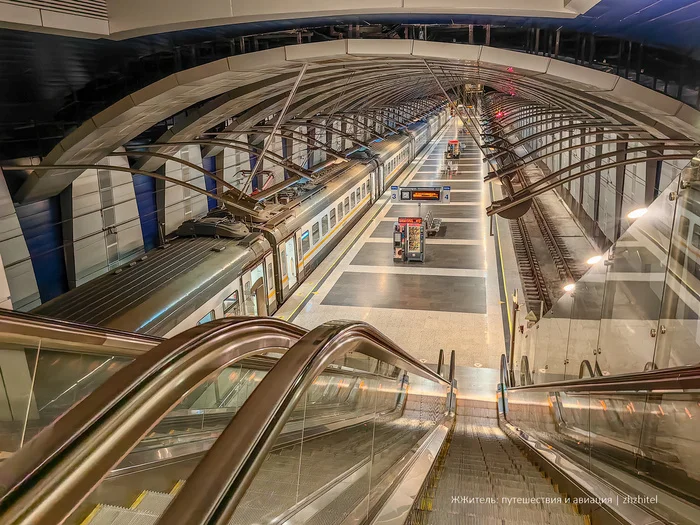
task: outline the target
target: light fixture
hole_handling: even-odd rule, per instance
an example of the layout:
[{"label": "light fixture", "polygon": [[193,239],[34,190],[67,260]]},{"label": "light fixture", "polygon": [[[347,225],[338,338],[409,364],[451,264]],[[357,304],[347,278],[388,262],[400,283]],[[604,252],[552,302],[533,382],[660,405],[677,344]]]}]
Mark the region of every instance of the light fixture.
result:
[{"label": "light fixture", "polygon": [[588,265],[594,265],[601,261],[602,260],[602,256],[601,255],[597,255],[590,258],[586,261]]},{"label": "light fixture", "polygon": [[568,283],[570,284],[566,284],[563,289],[564,289],[565,292],[572,292],[575,288],[575,284],[573,283]]},{"label": "light fixture", "polygon": [[631,219],[636,219],[641,217],[647,213],[648,209],[646,208],[638,208],[628,213],[627,217]]}]

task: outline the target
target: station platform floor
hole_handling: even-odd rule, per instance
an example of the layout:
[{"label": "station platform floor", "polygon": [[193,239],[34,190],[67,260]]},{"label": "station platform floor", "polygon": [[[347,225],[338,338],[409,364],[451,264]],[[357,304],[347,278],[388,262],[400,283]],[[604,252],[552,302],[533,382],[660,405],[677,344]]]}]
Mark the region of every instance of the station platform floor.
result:
[{"label": "station platform floor", "polygon": [[[418,212],[417,205],[410,203],[390,203],[390,189],[385,192],[352,230],[275,315],[309,329],[330,320],[339,319],[362,320],[374,326],[415,357],[429,364],[436,364],[441,347],[449,360],[450,350],[455,350],[460,386],[473,383],[475,394],[484,384],[489,398],[495,393],[500,356],[505,350],[505,331],[508,325],[503,307],[503,266],[515,268],[513,251],[499,250],[497,238],[490,234],[490,221],[484,210],[491,201],[490,189],[483,181],[485,167],[480,150],[470,137],[459,136],[466,149],[459,160],[457,172],[449,175],[443,173],[444,155],[448,140],[458,138],[459,120],[452,118],[393,184],[402,186],[451,185],[451,203],[422,205],[421,216],[432,210],[434,217],[443,219],[443,226],[436,237],[427,238],[425,262],[394,263],[391,237],[394,223],[399,216],[415,216]],[[500,246],[512,247],[508,230],[500,227]],[[511,264],[497,265],[497,256],[513,257]]]}]

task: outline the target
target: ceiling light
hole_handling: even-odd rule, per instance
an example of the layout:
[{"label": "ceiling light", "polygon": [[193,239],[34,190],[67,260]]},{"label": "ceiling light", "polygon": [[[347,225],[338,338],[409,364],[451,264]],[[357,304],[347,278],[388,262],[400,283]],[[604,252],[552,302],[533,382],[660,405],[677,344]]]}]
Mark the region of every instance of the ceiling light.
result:
[{"label": "ceiling light", "polygon": [[636,219],[641,217],[647,213],[648,209],[646,208],[638,208],[628,213],[627,217],[631,219]]},{"label": "ceiling light", "polygon": [[602,260],[602,256],[601,255],[597,255],[590,258],[586,261],[588,263],[586,264],[592,265],[596,264]]},{"label": "ceiling light", "polygon": [[563,288],[565,292],[571,292],[575,289],[575,285],[574,283],[570,283],[566,285]]}]

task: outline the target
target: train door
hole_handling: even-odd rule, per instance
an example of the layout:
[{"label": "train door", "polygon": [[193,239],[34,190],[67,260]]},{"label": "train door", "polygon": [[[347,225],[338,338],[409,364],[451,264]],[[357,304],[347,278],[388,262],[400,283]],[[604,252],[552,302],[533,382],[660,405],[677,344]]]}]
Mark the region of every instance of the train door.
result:
[{"label": "train door", "polygon": [[288,296],[289,291],[296,285],[297,281],[296,242],[294,236],[291,236],[279,246],[279,255],[281,275],[282,299],[285,300]]},{"label": "train door", "polygon": [[242,278],[244,301],[245,314],[251,316],[267,316],[267,295],[264,284],[264,264],[262,262],[250,271],[245,273]]},{"label": "train door", "polygon": [[[295,234],[296,243],[297,263],[297,270],[298,279],[303,279],[304,273],[304,253],[302,249],[302,232],[300,228]],[[306,233],[308,237],[308,230]]]},{"label": "train door", "polygon": [[378,168],[379,170],[379,187],[380,189],[379,194],[383,194],[383,193],[385,189],[385,182],[384,165],[383,165]]},{"label": "train door", "polygon": [[277,307],[276,290],[275,286],[273,253],[271,252],[264,258],[264,266],[266,271],[265,278],[267,286],[267,310],[269,316],[276,311]]},{"label": "train door", "polygon": [[375,202],[379,194],[378,193],[376,171],[372,171],[370,175],[370,182],[371,198],[371,202]]}]

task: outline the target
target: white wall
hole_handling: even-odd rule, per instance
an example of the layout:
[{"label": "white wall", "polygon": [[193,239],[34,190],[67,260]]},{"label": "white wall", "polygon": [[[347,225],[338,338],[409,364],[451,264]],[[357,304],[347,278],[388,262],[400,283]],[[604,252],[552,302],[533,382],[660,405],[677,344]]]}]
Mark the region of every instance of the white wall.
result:
[{"label": "white wall", "polygon": [[[169,182],[165,182],[165,234],[167,235],[173,232],[186,220],[205,215],[208,210],[207,197],[200,193]],[[168,160],[165,167],[166,176],[186,182],[202,189],[206,189],[204,177],[202,173],[174,161]],[[202,167],[201,151],[199,146],[185,146],[175,156]]]},{"label": "white wall", "polygon": [[[78,286],[123,264],[144,253],[144,246],[139,215],[131,172],[91,169],[84,171],[72,184],[72,217],[67,217],[63,220],[72,220],[72,228],[63,231],[68,233],[64,240],[69,244],[66,249],[74,264],[67,264],[68,280],[71,287]],[[99,164],[128,167],[127,157],[106,157]]]}]

